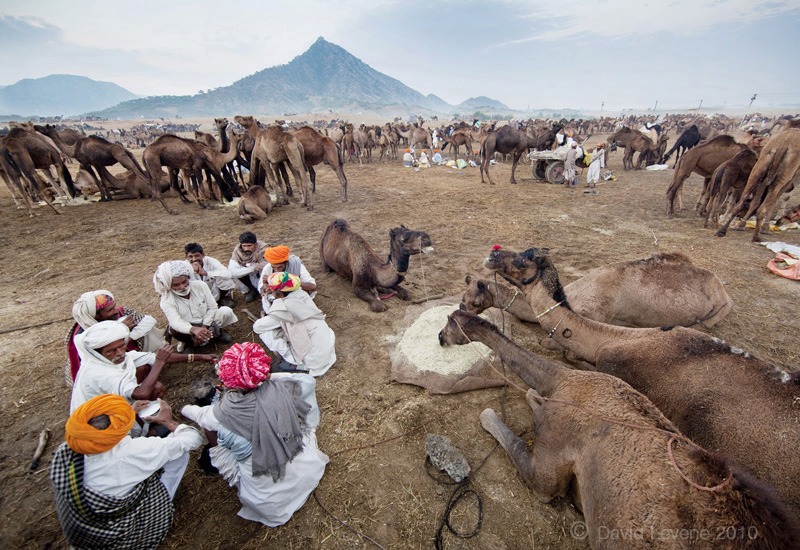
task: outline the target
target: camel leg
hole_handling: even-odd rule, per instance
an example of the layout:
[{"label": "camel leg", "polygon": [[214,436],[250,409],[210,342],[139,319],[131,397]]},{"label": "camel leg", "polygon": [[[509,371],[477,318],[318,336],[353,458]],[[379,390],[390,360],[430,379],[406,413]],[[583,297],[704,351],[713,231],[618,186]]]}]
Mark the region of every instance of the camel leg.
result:
[{"label": "camel leg", "polygon": [[762,240],[760,236],[762,225],[766,219],[768,228],[769,216],[775,209],[778,201],[784,193],[791,180],[781,179],[770,189],[766,197],[756,211],[756,224],[752,240],[754,242],[759,242]]},{"label": "camel leg", "polygon": [[515,178],[515,171],[522,153],[520,152],[515,152],[512,156],[512,163],[510,183],[515,185],[517,182]]},{"label": "camel leg", "polygon": [[533,453],[529,451],[526,443],[509,429],[492,409],[485,409],[480,415],[481,426],[496,439],[508,454],[523,479],[537,494],[541,501],[545,503],[549,502],[555,497],[565,493],[569,483],[569,475],[558,476],[558,472],[567,470],[562,459],[545,450],[542,454],[547,453],[546,457],[540,456],[536,458],[545,464],[546,468],[537,471],[534,461]]},{"label": "camel leg", "polygon": [[354,280],[353,290],[357,297],[369,303],[372,311],[375,312],[383,312],[389,308],[385,303],[381,301],[375,289],[369,288],[359,285]]}]

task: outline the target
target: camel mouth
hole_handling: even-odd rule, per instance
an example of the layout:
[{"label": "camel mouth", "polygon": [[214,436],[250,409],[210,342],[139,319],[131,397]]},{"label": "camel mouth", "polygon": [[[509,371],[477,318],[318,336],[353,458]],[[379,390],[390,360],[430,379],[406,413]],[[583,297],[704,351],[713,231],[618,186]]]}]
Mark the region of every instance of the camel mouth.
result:
[{"label": "camel mouth", "polygon": [[434,247],[432,246],[426,246],[421,249],[421,253],[426,254],[430,254],[434,252]]}]

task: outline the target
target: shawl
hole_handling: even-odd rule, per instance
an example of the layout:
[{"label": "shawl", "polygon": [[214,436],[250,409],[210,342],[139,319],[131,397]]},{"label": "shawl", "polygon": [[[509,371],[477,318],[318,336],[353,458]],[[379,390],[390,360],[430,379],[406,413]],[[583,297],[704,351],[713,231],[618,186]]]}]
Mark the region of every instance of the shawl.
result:
[{"label": "shawl", "polygon": [[[284,478],[287,463],[291,462],[303,449],[303,433],[306,427],[306,418],[311,406],[301,398],[299,384],[291,381],[281,381],[267,380],[256,389],[247,393],[227,391],[219,402],[214,405],[214,414],[222,425],[249,440],[252,445],[252,476],[270,475],[275,483]],[[285,383],[291,384],[288,388]]]},{"label": "shawl", "polygon": [[160,471],[155,473],[134,487],[130,493],[123,497],[108,496],[84,486],[84,456],[71,450],[64,442],[55,453],[50,470],[50,477],[53,484],[57,514],[63,531],[71,546],[86,549],[155,549],[165,538],[172,523],[173,506],[166,489],[160,480]]},{"label": "shawl", "polygon": [[271,306],[269,315],[280,320],[282,329],[291,347],[293,356],[300,365],[311,348],[311,344],[308,327],[306,325],[308,320],[325,320],[325,315],[314,303],[310,296],[304,290],[296,290],[284,297],[274,300]]},{"label": "shawl", "polygon": [[[252,252],[245,252],[242,248],[240,244],[235,247],[232,254],[232,259],[242,266],[246,266],[248,264],[261,264],[261,267],[267,263],[264,254],[268,247],[267,243],[259,240],[256,244],[256,249]],[[260,272],[262,268],[259,266],[258,271]]]}]

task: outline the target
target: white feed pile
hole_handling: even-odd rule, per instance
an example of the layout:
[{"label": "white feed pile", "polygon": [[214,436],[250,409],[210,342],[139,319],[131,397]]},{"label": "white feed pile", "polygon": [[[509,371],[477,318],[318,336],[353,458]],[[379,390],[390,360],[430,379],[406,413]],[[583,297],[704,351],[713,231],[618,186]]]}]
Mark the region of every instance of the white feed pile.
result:
[{"label": "white feed pile", "polygon": [[438,334],[446,324],[448,315],[454,311],[459,306],[446,305],[433,307],[424,312],[404,333],[397,347],[407,361],[419,371],[431,371],[443,375],[455,375],[464,374],[485,358],[490,358],[493,352],[486,346],[478,342],[474,342],[466,345],[440,346],[438,338]]}]

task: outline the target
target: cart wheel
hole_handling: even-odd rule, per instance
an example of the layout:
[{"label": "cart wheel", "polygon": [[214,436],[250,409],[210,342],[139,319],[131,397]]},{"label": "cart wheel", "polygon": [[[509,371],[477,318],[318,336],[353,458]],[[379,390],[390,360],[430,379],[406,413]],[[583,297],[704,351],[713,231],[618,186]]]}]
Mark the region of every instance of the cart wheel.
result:
[{"label": "cart wheel", "polygon": [[546,174],[546,161],[540,160],[532,162],[532,166],[533,178],[537,180],[545,180]]},{"label": "cart wheel", "polygon": [[564,173],[565,169],[563,161],[556,161],[547,166],[545,176],[547,181],[552,184],[563,184],[565,178]]}]

